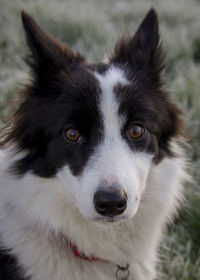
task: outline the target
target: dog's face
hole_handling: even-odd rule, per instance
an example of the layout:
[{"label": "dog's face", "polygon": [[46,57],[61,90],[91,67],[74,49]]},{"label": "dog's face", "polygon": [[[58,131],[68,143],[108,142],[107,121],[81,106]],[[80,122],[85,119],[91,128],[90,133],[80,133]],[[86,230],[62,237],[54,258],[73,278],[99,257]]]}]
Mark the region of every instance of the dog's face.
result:
[{"label": "dog's face", "polygon": [[[132,86],[121,69],[118,67],[111,66],[106,69],[104,73],[98,73],[96,69],[92,70],[88,77],[83,78],[90,81],[86,87],[82,86],[84,92],[79,93],[77,89],[73,97],[76,99],[72,108],[67,110],[71,114],[71,118],[67,119],[67,124],[65,127],[62,147],[67,150],[62,151],[65,163],[57,175],[66,188],[75,200],[79,209],[84,216],[91,219],[109,221],[117,220],[121,218],[133,216],[136,212],[141,194],[145,186],[145,184],[153,158],[157,151],[157,146],[155,136],[151,134],[147,125],[140,114],[140,110],[135,110],[134,114],[128,115],[128,112],[139,105],[135,98],[127,103]],[[77,96],[81,99],[78,107],[77,104]]]},{"label": "dog's face", "polygon": [[23,22],[27,37],[27,41],[32,53],[28,61],[33,73],[33,81],[25,91],[25,99],[18,111],[15,126],[8,138],[16,140],[20,149],[28,151],[27,155],[15,164],[15,172],[22,175],[30,170],[38,176],[47,178],[57,177],[84,217],[92,220],[113,221],[134,216],[139,206],[141,196],[146,186],[146,182],[151,168],[162,160],[166,156],[171,156],[169,141],[180,132],[179,111],[175,105],[171,103],[168,97],[161,89],[162,54],[159,42],[158,24],[156,14],[152,9],[145,18],[134,36],[128,40],[121,40],[116,46],[108,63],[94,64],[87,64],[84,59],[56,41],[50,36],[44,33],[28,15],[22,13]]}]

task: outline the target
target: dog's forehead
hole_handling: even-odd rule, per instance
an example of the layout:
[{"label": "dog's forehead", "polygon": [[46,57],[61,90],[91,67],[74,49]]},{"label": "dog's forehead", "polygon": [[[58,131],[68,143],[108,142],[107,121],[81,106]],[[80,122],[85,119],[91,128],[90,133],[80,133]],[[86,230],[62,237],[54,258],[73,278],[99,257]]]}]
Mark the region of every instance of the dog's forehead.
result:
[{"label": "dog's forehead", "polygon": [[[78,96],[80,97],[82,104],[86,103],[86,105],[90,104],[90,101],[96,101],[94,105],[102,107],[102,102],[106,101],[107,106],[110,101],[112,106],[113,99],[120,101],[117,97],[117,89],[123,86],[130,85],[123,69],[112,64],[104,64],[99,63],[99,64],[85,66],[85,65],[79,68],[78,67],[72,76],[72,78],[67,78],[66,82],[67,88],[71,94],[67,94],[68,99],[72,99],[76,101]],[[64,97],[65,99],[66,90],[64,90]]]},{"label": "dog's forehead", "polygon": [[119,86],[124,86],[129,85],[129,83],[127,79],[123,70],[118,67],[114,67],[112,64],[110,67],[106,69],[107,70],[102,73],[95,71],[94,70],[94,74],[99,84],[101,91],[100,105],[102,113],[103,113],[105,122],[112,118],[113,121],[114,114],[117,118],[119,106],[116,94],[116,88]]},{"label": "dog's forehead", "polygon": [[125,86],[129,84],[129,83],[123,71],[119,68],[112,65],[107,69],[104,73],[94,72],[94,74],[99,84],[100,89],[101,93],[99,101],[99,109],[102,116],[104,136],[104,145],[114,144],[114,141],[122,141],[121,134],[121,130],[125,122],[125,118],[121,115],[119,115],[119,109],[120,105],[118,100],[116,94],[117,93],[115,89],[119,86]]},{"label": "dog's forehead", "polygon": [[94,74],[98,80],[100,84],[102,91],[113,91],[114,87],[118,85],[118,84],[123,85],[127,85],[129,84],[124,72],[119,68],[112,65],[106,71],[102,73],[96,72],[94,72]]}]

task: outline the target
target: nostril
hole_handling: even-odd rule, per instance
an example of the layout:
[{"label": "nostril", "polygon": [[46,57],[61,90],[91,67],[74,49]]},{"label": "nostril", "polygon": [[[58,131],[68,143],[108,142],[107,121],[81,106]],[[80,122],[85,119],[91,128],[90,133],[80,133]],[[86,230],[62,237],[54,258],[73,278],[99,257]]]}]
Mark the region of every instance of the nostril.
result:
[{"label": "nostril", "polygon": [[104,203],[97,203],[97,207],[100,209],[105,210],[106,208],[106,204]]}]

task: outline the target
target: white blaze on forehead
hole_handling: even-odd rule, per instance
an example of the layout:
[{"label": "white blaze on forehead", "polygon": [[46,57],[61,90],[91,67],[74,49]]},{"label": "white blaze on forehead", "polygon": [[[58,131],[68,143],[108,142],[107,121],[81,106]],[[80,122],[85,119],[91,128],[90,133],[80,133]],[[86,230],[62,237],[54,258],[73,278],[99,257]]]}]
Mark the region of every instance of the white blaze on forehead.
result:
[{"label": "white blaze on forehead", "polygon": [[128,85],[128,82],[124,74],[120,69],[115,67],[111,67],[104,75],[101,75],[97,73],[95,73],[95,75],[98,80],[99,81],[102,92],[101,103],[101,109],[103,116],[105,137],[108,138],[108,137],[112,139],[118,135],[119,136],[121,126],[122,126],[123,122],[123,118],[118,115],[119,104],[118,103],[115,96],[114,87],[119,84],[122,85]]}]

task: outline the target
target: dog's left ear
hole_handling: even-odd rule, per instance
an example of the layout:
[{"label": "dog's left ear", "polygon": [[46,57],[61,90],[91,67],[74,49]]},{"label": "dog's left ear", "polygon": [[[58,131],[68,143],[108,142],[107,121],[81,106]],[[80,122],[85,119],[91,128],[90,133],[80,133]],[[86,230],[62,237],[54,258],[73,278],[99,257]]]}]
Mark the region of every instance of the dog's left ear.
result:
[{"label": "dog's left ear", "polygon": [[159,42],[159,33],[158,20],[156,11],[152,8],[147,14],[133,37],[127,40],[125,39],[120,40],[116,45],[113,53],[110,60],[111,62],[122,63],[128,63],[133,66],[137,68],[138,67],[142,67],[148,65],[154,64],[156,55],[161,57],[161,50]]}]

